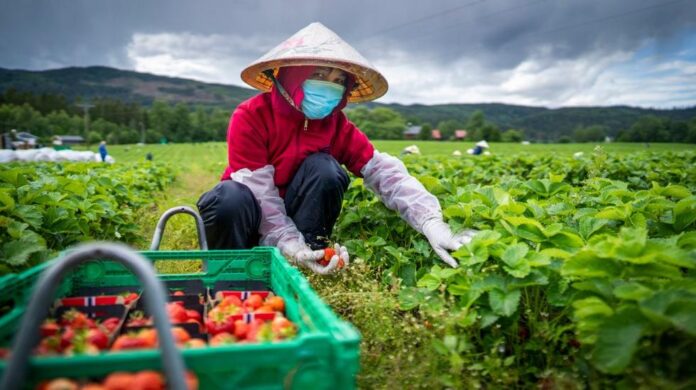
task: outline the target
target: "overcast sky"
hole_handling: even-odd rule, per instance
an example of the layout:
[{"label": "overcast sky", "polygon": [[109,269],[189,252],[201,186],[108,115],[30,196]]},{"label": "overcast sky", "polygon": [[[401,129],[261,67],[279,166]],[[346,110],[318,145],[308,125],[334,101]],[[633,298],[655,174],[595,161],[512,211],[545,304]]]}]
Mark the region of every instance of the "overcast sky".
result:
[{"label": "overcast sky", "polygon": [[70,66],[100,65],[227,84],[244,85],[238,75],[245,66],[300,29],[314,21],[322,22],[354,47],[385,75],[391,88],[379,101],[405,103],[497,102],[554,107],[584,105],[633,105],[647,107],[679,107],[696,105],[696,0],[433,0],[429,1],[391,0],[221,0],[217,1],[163,0],[0,0],[0,68],[40,70]]}]

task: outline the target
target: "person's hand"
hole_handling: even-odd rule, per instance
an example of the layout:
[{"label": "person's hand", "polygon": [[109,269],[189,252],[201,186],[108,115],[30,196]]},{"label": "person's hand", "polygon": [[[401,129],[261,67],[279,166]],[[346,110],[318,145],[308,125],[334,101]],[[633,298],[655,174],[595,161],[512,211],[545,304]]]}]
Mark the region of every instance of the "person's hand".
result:
[{"label": "person's hand", "polygon": [[422,230],[436,254],[446,263],[452,267],[458,267],[458,263],[454,260],[448,251],[455,251],[463,245],[469,243],[477,232],[476,230],[465,230],[457,234],[453,234],[448,224],[438,218],[429,220],[424,223]]},{"label": "person's hand", "polygon": [[[318,257],[318,262],[310,261],[304,264],[307,267],[316,273],[324,275],[340,271],[348,267],[350,263],[350,258],[346,247],[339,244],[335,243],[333,247],[317,250],[315,252]],[[331,257],[327,259],[327,251]]]},{"label": "person's hand", "polygon": [[[350,263],[350,258],[346,247],[339,244],[335,242],[333,248],[328,248],[324,249],[324,265],[328,266],[334,261],[337,263],[338,269],[342,269],[348,267]],[[326,258],[327,250],[331,249],[332,256],[328,259]]]},{"label": "person's hand", "polygon": [[[281,251],[291,263],[303,266],[318,274],[325,275],[332,273],[348,265],[349,263],[349,256],[346,248],[336,243],[334,247],[335,253],[327,265],[323,266],[318,262],[324,259],[325,253],[325,249],[313,250],[302,241],[298,240],[290,240],[288,241],[282,241],[277,245]],[[342,259],[344,265],[339,268],[339,264]]]}]

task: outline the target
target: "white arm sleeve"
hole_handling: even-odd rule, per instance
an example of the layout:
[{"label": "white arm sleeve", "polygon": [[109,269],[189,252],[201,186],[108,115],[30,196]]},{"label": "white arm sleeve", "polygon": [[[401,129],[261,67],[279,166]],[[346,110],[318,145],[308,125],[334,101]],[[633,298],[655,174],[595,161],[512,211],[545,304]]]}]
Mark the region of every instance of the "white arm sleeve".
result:
[{"label": "white arm sleeve", "polygon": [[408,173],[404,164],[398,159],[385,153],[381,153],[375,150],[374,155],[362,169],[361,172],[364,178],[364,183],[366,187],[376,193],[387,207],[398,212],[402,218],[419,233],[423,233],[423,226],[426,221],[436,218],[442,219],[441,207],[436,197],[428,192],[420,182]]},{"label": "white arm sleeve", "polygon": [[261,235],[260,244],[268,246],[279,246],[282,251],[284,246],[291,243],[295,246],[304,245],[304,239],[292,219],[287,216],[284,201],[280,196],[278,189],[274,183],[274,173],[275,169],[271,164],[253,171],[247,169],[243,169],[232,173],[231,179],[239,183],[246,185],[252,192],[259,203],[262,213],[259,231]]}]

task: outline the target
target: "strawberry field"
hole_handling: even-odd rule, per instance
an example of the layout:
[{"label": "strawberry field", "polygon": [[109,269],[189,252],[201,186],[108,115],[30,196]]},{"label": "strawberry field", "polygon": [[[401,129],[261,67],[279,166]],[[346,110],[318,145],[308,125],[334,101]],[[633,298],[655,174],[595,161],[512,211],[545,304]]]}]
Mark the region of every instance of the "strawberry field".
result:
[{"label": "strawberry field", "polygon": [[[432,251],[428,243],[354,178],[344,198],[344,207],[332,238],[348,247],[353,260],[349,269],[331,278],[305,274],[322,298],[362,332],[360,372],[356,383],[362,388],[498,388],[691,388],[696,386],[696,257],[696,150],[684,145],[612,145],[596,148],[592,145],[492,145],[493,156],[451,157],[452,150],[467,150],[463,143],[422,143],[423,156],[402,156],[410,172],[440,199],[445,219],[455,230],[466,228],[481,230],[472,242],[453,254],[461,267],[447,268]],[[194,205],[199,195],[214,185],[225,164],[225,144],[212,144],[109,147],[117,165],[0,165],[0,206],[3,271],[17,270],[84,239],[122,240],[146,249],[159,214],[170,207],[182,204]],[[196,230],[188,217],[173,217],[165,234],[162,249],[196,249]],[[196,271],[200,263],[182,261],[160,269],[166,272]],[[381,142],[376,148],[397,155],[406,143]],[[153,153],[153,163],[145,162],[145,153]]]}]

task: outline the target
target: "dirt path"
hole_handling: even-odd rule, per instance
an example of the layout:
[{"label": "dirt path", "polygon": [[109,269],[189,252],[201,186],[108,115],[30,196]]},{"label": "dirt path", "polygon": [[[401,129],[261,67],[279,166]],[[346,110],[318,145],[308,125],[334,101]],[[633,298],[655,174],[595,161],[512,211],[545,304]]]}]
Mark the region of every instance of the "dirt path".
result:
[{"label": "dirt path", "polygon": [[[188,167],[180,167],[175,182],[156,198],[152,205],[146,208],[139,219],[142,241],[137,244],[138,248],[144,250],[149,248],[152,236],[160,216],[167,210],[173,207],[185,205],[197,210],[196,203],[201,194],[214,186],[219,177],[199,165],[195,164]],[[199,245],[194,221],[192,217],[185,214],[172,216],[167,223],[160,245],[160,250],[191,250],[198,249]],[[187,273],[201,271],[200,261],[168,261],[155,263],[157,268],[161,273]]]}]

